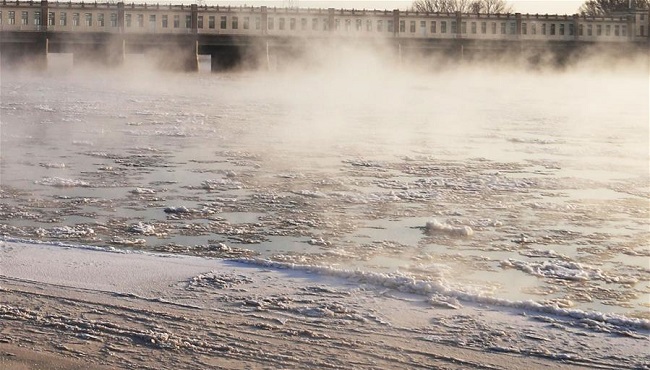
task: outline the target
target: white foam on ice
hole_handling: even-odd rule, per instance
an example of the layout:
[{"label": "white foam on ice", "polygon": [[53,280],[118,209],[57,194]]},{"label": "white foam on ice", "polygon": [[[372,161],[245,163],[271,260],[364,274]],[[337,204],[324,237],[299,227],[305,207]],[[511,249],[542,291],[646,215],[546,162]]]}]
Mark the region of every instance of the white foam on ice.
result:
[{"label": "white foam on ice", "polygon": [[[565,280],[582,281],[599,280],[607,282],[624,283],[634,283],[639,282],[637,278],[630,276],[612,276],[598,268],[577,262],[560,260],[538,261],[524,261],[510,258],[501,262],[501,266],[505,268],[515,268],[519,270],[538,277],[561,279]],[[551,257],[555,257],[551,250],[548,254]]]},{"label": "white foam on ice", "polygon": [[47,162],[49,163],[42,163],[39,165],[45,168],[57,168],[62,169],[66,167],[65,163],[53,163]]},{"label": "white foam on ice", "polygon": [[155,235],[156,233],[155,226],[141,222],[136,223],[138,224],[129,225],[128,231],[144,235]]},{"label": "white foam on ice", "polygon": [[137,187],[137,188],[130,191],[130,193],[135,194],[155,194],[156,192],[154,189]]},{"label": "white foam on ice", "polygon": [[521,301],[516,301],[489,296],[484,293],[455,288],[442,279],[434,280],[420,280],[402,272],[382,273],[359,270],[340,269],[333,266],[325,266],[278,262],[254,258],[239,258],[234,261],[270,268],[298,270],[319,274],[343,278],[366,284],[370,284],[390,288],[409,293],[428,296],[435,296],[436,302],[440,302],[440,295],[459,300],[457,301],[473,302],[497,307],[514,308],[523,310],[549,314],[580,320],[586,319],[622,327],[637,329],[650,330],[650,320],[623,316],[623,315],[593,311],[586,311],[577,309],[565,308],[553,302],[542,303],[531,300]]},{"label": "white foam on ice", "polygon": [[35,182],[35,183],[47,186],[60,187],[89,187],[92,185],[86,181],[71,179],[56,177],[45,177],[40,180]]}]

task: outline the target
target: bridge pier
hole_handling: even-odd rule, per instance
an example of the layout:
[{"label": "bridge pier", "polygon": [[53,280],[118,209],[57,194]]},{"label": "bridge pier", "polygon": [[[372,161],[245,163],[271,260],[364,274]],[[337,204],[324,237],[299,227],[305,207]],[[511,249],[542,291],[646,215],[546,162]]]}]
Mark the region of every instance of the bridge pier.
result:
[{"label": "bridge pier", "polygon": [[39,70],[45,70],[47,67],[47,58],[49,46],[49,41],[44,34],[39,34],[34,38],[20,42],[2,42],[2,48],[0,48],[0,68],[10,67],[14,66]]}]

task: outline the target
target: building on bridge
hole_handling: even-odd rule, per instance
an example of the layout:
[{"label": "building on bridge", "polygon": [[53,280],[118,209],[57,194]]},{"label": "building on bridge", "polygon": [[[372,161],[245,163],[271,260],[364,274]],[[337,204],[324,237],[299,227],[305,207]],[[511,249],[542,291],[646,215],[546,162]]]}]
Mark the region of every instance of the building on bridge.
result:
[{"label": "building on bridge", "polygon": [[[226,7],[199,5],[165,5],[110,3],[92,3],[13,1],[3,0],[0,6],[0,38],[3,62],[17,62],[22,59],[45,60],[48,52],[72,52],[76,60],[96,60],[109,65],[121,63],[125,53],[155,50],[162,60],[175,61],[175,68],[194,70],[198,68],[197,54],[208,54],[212,55],[213,69],[230,66],[242,58],[242,53],[260,50],[260,41],[276,46],[300,39],[333,38],[361,40],[387,40],[392,43],[434,48],[462,48],[479,45],[546,44],[559,44],[569,46],[597,44],[621,44],[648,45],[650,14],[648,9],[635,9],[623,14],[601,17],[569,16],[565,15],[432,13],[392,10],[320,9],[251,7]],[[179,50],[184,57],[178,60]]]}]

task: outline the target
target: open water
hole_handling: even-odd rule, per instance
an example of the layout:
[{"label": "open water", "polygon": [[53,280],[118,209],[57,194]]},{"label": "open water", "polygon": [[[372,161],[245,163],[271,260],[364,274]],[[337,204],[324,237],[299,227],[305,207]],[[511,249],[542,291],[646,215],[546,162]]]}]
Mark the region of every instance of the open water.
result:
[{"label": "open water", "polygon": [[164,73],[140,66],[111,70],[54,67],[43,73],[2,70],[0,109],[0,232],[4,237],[231,258],[252,256],[275,261],[411,276],[478,297],[493,297],[516,302],[531,300],[550,307],[623,314],[631,318],[650,318],[650,205],[648,83],[647,65],[633,64],[610,69],[578,68],[561,71],[533,71],[465,66],[439,71],[386,63],[371,55],[353,54],[349,60],[318,67],[224,74]]}]

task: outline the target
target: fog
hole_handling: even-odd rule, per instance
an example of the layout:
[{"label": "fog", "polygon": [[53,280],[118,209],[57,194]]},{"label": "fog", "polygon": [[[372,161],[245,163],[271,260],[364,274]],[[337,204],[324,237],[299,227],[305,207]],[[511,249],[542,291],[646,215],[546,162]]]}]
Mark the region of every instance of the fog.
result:
[{"label": "fog", "polygon": [[[392,45],[311,44],[295,60],[271,48],[270,63],[219,73],[209,72],[209,59],[202,58],[199,73],[162,71],[146,56],[128,54],[123,67],[72,66],[70,55],[50,55],[47,71],[2,69],[0,176],[4,197],[13,201],[2,212],[6,235],[198,254],[215,252],[205,246],[220,242],[238,246],[240,253],[257,254],[275,261],[341,265],[379,271],[406,270],[418,276],[440,277],[460,291],[469,286],[510,300],[529,299],[557,302],[588,310],[611,311],[642,317],[650,274],[641,267],[647,260],[649,180],[648,54],[616,56],[605,49],[593,48],[559,65],[554,54],[537,53],[535,64],[526,53],[498,55],[494,58],[424,55]],[[592,297],[585,299],[580,284],[571,283],[577,275],[595,289]],[[464,232],[423,233],[428,224]],[[540,258],[553,265],[553,274],[541,271]],[[517,288],[508,283],[513,275],[520,279]],[[579,266],[579,272],[561,273],[572,266]],[[560,287],[554,283],[559,278],[570,282]],[[613,285],[612,281],[627,281],[627,286]]]}]

